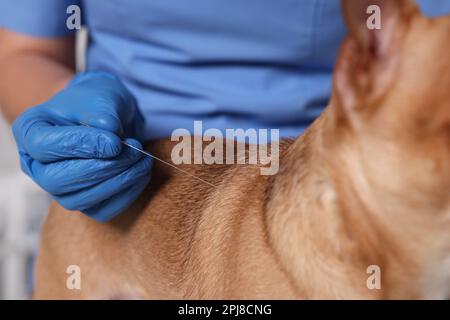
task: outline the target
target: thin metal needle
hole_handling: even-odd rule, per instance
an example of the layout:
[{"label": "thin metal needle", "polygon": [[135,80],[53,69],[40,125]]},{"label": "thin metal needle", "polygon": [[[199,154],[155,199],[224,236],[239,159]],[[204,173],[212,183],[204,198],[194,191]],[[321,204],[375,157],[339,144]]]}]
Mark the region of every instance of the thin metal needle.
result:
[{"label": "thin metal needle", "polygon": [[[211,186],[215,188],[216,186],[211,183],[196,176],[186,171],[181,169],[176,166],[157,157],[149,153],[130,144],[123,140],[120,140],[122,144],[135,150],[142,153],[143,154],[163,163],[187,175]],[[92,126],[82,122],[80,122],[81,125],[92,128]]]},{"label": "thin metal needle", "polygon": [[121,142],[125,145],[148,156],[165,164],[181,172],[209,185],[213,187],[215,187],[215,185],[211,184],[211,183],[196,176],[186,171],[179,168],[174,165],[159,158],[155,156],[128,143],[122,140]]}]

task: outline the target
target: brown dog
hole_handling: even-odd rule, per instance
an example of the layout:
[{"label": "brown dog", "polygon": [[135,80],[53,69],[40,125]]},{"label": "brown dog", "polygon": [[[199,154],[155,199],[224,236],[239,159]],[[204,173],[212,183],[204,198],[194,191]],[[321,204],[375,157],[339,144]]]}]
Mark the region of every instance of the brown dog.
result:
[{"label": "brown dog", "polygon": [[[421,15],[415,4],[408,0],[348,0],[343,5],[351,36],[343,44],[334,76],[334,91],[329,107],[304,135],[281,146],[280,173],[270,177],[261,175],[257,165],[190,165],[182,168],[218,186],[214,188],[157,162],[151,184],[132,208],[107,224],[99,224],[79,213],[68,212],[54,203],[42,232],[42,242],[37,264],[36,299],[107,298],[251,298],[447,298],[450,292],[450,89],[450,18],[428,19]],[[382,30],[368,30],[366,8],[375,3],[381,8]],[[69,290],[66,286],[68,265],[79,265],[81,272],[81,290]],[[173,142],[159,141],[148,146],[152,153],[169,161]],[[367,287],[368,267],[375,265],[381,272],[381,289]]]}]

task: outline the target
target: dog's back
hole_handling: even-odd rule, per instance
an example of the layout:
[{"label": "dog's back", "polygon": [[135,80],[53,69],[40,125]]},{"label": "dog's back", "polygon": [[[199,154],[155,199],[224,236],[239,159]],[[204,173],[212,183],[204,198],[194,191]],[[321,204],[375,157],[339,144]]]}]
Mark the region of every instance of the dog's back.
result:
[{"label": "dog's back", "polygon": [[[39,299],[52,298],[282,298],[293,298],[298,297],[278,265],[268,242],[263,214],[269,177],[260,175],[260,168],[256,165],[181,165],[182,169],[216,186],[215,188],[156,160],[151,184],[131,208],[110,223],[100,224],[77,212],[69,212],[54,202],[42,231],[41,250],[37,264],[37,283],[34,297]],[[170,162],[170,156],[174,143],[168,140],[160,140],[149,145],[148,150],[157,157]],[[69,276],[65,271],[72,265],[78,266],[81,273],[81,289],[68,289],[66,283]],[[281,158],[291,142],[285,141],[281,148]]]}]

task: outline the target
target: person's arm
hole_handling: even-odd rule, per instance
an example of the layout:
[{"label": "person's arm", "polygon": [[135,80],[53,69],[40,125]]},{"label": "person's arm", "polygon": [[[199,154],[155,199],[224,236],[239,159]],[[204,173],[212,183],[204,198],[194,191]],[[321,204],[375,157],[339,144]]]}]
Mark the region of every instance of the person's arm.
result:
[{"label": "person's arm", "polygon": [[11,1],[0,1],[0,50],[0,103],[2,111],[11,123],[22,170],[66,209],[82,212],[98,221],[108,221],[131,205],[150,180],[152,159],[131,148],[123,148],[122,140],[141,150],[143,119],[133,95],[117,77],[107,72],[90,71],[74,75],[74,31],[67,28],[67,9],[69,5],[83,6],[81,0],[15,0]]},{"label": "person's arm", "polygon": [[75,39],[73,35],[59,38],[36,38],[0,28],[0,105],[2,112],[9,122],[13,122],[18,115],[28,108],[36,105],[45,101],[62,89],[73,76],[75,67],[74,48]]}]

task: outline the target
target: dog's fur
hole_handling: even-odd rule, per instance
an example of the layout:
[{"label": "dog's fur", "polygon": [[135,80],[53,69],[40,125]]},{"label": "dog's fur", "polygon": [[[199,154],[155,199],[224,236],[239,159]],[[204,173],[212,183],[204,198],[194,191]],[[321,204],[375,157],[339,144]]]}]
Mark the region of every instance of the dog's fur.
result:
[{"label": "dog's fur", "polygon": [[[156,161],[150,186],[133,206],[110,223],[100,224],[79,213],[69,212],[54,203],[42,231],[42,241],[38,259],[35,298],[87,298],[251,298],[447,298],[450,291],[450,92],[450,18],[428,19],[421,15],[416,5],[411,0],[344,0],[344,10],[350,34],[342,47],[334,76],[333,94],[329,107],[305,133],[295,141],[285,141],[281,148],[280,172],[273,177],[261,176],[257,165],[187,165],[182,168],[214,184],[216,189]],[[382,29],[371,31],[365,27],[366,7],[377,3],[382,9]],[[81,269],[82,290],[67,290],[66,284],[68,265],[78,265]],[[167,140],[151,143],[148,147],[153,154],[169,161],[173,143]],[[367,268],[370,264],[380,266],[382,288],[372,290],[367,287]]]}]

